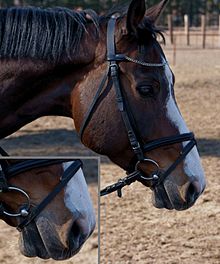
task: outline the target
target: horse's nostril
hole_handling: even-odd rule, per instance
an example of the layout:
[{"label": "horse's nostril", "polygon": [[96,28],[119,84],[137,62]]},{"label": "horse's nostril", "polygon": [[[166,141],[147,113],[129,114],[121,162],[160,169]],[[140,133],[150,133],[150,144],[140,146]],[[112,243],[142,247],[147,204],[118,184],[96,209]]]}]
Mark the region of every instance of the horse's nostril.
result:
[{"label": "horse's nostril", "polygon": [[78,237],[80,233],[80,228],[77,222],[78,221],[75,221],[72,226],[71,231],[71,232],[74,237]]},{"label": "horse's nostril", "polygon": [[200,193],[198,189],[198,187],[196,183],[194,182],[190,183],[190,184],[186,193],[186,202],[189,204],[193,204],[196,200],[198,197]]},{"label": "horse's nostril", "polygon": [[80,224],[79,220],[75,220],[71,228],[71,230],[69,236],[69,244],[70,248],[79,248],[84,243],[87,238],[87,237],[84,233],[81,225]]}]

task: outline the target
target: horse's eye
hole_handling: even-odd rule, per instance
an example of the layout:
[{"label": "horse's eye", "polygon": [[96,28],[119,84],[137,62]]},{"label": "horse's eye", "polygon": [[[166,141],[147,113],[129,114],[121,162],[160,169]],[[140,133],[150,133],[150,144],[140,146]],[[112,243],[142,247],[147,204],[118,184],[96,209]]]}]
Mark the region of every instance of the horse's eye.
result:
[{"label": "horse's eye", "polygon": [[137,89],[139,93],[142,97],[153,97],[154,95],[154,90],[152,85],[143,85],[138,87],[137,88]]}]

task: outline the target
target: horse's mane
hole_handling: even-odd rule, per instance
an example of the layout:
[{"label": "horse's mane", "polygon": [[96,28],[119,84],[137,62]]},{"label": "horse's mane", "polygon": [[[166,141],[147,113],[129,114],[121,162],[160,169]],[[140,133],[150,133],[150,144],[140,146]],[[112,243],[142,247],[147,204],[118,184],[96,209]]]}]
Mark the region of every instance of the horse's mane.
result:
[{"label": "horse's mane", "polygon": [[[18,8],[0,9],[0,58],[29,58],[45,60],[54,63],[61,61],[64,62],[72,61],[79,48],[80,42],[86,30],[86,23],[94,23],[96,26],[97,32],[100,21],[109,19],[111,15],[116,14],[122,19],[127,14],[127,5],[113,7],[107,15],[100,17],[92,10],[85,10],[80,12],[71,10],[66,8],[51,8],[45,9],[33,7]],[[158,34],[162,35],[163,34],[146,19],[143,22],[142,27],[150,36],[154,37]],[[87,13],[89,15],[89,19],[85,18]],[[146,40],[146,34],[142,33],[143,36]]]},{"label": "horse's mane", "polygon": [[[67,61],[72,59],[78,48],[83,35],[86,31],[86,23],[88,23],[85,12],[78,12],[65,8],[52,8],[44,9],[32,7],[27,7],[25,8],[18,8],[0,9],[0,58],[33,58],[46,60],[52,62],[63,61]],[[98,16],[93,12],[88,11],[91,19],[88,22],[98,25]]]}]

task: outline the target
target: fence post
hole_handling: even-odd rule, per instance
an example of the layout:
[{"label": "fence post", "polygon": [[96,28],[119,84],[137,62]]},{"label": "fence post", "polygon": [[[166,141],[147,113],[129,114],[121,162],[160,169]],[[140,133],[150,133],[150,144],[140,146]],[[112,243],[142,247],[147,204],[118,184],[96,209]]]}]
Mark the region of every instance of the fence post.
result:
[{"label": "fence post", "polygon": [[175,67],[176,63],[176,36],[174,36],[173,41],[173,64]]},{"label": "fence post", "polygon": [[187,45],[188,47],[190,45],[190,41],[189,30],[189,16],[185,14],[184,17],[184,25],[186,37]]},{"label": "fence post", "polygon": [[172,15],[169,14],[168,17],[168,28],[170,37],[170,41],[172,45],[173,43],[173,28]]},{"label": "fence post", "polygon": [[220,46],[220,14],[219,17],[219,22],[218,26],[219,32],[219,48]]},{"label": "fence post", "polygon": [[202,46],[204,50],[206,46],[206,17],[207,16],[203,15],[201,17],[201,24],[202,38]]}]

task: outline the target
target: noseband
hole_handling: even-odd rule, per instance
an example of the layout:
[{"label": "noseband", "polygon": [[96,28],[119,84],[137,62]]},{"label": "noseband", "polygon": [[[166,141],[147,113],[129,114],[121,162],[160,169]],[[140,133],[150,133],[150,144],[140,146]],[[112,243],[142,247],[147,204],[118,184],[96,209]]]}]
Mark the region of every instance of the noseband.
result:
[{"label": "noseband", "polygon": [[[55,197],[66,185],[76,173],[82,166],[82,160],[52,159],[30,159],[11,165],[8,164],[7,159],[3,158],[5,159],[0,159],[0,162],[2,169],[0,172],[0,193],[12,193],[12,192],[21,194],[25,199],[26,202],[20,207],[18,212],[10,212],[6,210],[3,202],[0,202],[0,216],[13,217],[18,217],[19,224],[16,228],[20,231],[34,220],[42,211]],[[59,183],[55,186],[53,190],[35,207],[31,207],[31,199],[26,191],[14,186],[10,186],[8,181],[13,177],[17,175],[30,170],[36,168],[58,164],[70,161],[75,161],[65,171],[60,179]],[[8,156],[6,152],[0,147],[0,153],[4,156]]]},{"label": "noseband", "polygon": [[[115,51],[115,39],[114,37],[116,18],[111,17],[108,23],[107,30],[107,61],[109,62],[107,72],[102,80],[93,100],[86,114],[80,129],[79,134],[82,140],[84,131],[92,117],[95,110],[95,107],[105,86],[107,80],[112,80],[116,95],[116,100],[119,112],[121,113],[122,119],[127,132],[128,138],[132,149],[135,155],[135,164],[130,172],[128,170],[128,176],[120,180],[116,183],[107,187],[101,191],[100,195],[103,196],[116,191],[118,192],[118,196],[121,197],[122,193],[121,191],[124,186],[129,185],[135,181],[139,181],[148,187],[150,182],[151,188],[162,183],[169,174],[177,167],[196,144],[196,141],[193,133],[186,133],[169,137],[162,138],[145,143],[137,133],[137,129],[135,126],[133,116],[127,102],[125,105],[125,101],[120,83],[120,69],[119,62],[130,62],[141,65],[145,67],[164,67],[167,63],[167,61],[160,63],[151,63],[145,62],[131,58],[124,54],[117,54]],[[164,172],[160,172],[160,168],[157,162],[146,157],[144,153],[161,147],[178,143],[184,142],[189,141],[173,164]],[[153,165],[156,169],[150,176],[145,176],[142,171],[138,168],[140,164],[144,164],[145,163]]]}]

